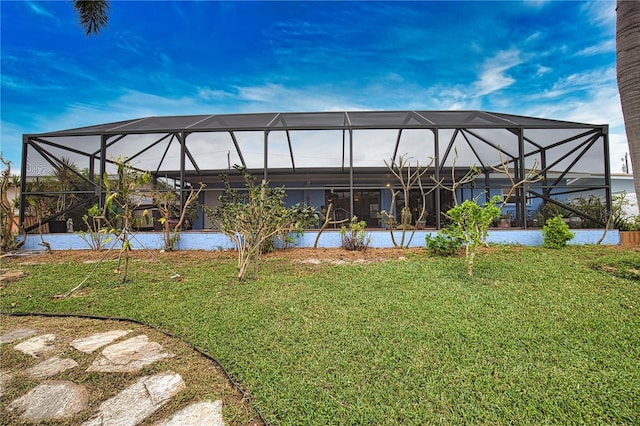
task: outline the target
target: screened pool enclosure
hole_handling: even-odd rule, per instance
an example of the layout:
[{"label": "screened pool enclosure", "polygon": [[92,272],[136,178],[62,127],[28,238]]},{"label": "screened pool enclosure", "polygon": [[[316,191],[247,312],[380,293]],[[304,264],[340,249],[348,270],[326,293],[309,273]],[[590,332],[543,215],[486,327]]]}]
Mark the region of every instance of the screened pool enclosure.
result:
[{"label": "screened pool enclosure", "polygon": [[[199,202],[214,207],[223,187],[220,175],[227,174],[234,185],[243,186],[233,165],[243,166],[258,179],[265,179],[273,186],[284,186],[288,204],[305,203],[322,210],[332,202],[336,218],[357,217],[373,227],[385,227],[379,211],[399,211],[406,204],[416,213],[423,199],[414,190],[407,201],[398,196],[393,207],[391,193],[399,184],[386,165],[403,158],[408,160],[413,168],[430,166],[423,178],[424,189],[431,190],[426,200],[428,216],[418,227],[441,228],[443,215],[452,205],[454,195],[446,187],[475,166],[480,172],[475,179],[457,189],[456,200],[475,198],[481,202],[493,195],[503,195],[510,179],[492,168],[506,165],[513,180],[519,181],[534,167],[543,180],[520,188],[509,198],[505,211],[512,226],[524,228],[540,225],[539,218],[551,211],[562,211],[594,226],[603,225],[602,220],[572,201],[584,197],[596,197],[610,211],[611,201],[607,126],[477,111],[354,111],[350,112],[258,113],[151,117],[23,136],[23,145],[20,219],[27,231],[60,218],[72,218],[77,230],[88,207],[104,202],[105,190],[103,179],[116,173],[116,159],[125,159],[137,170],[150,172],[156,185],[176,193],[179,204],[192,187],[205,183]],[[211,227],[204,215],[200,214],[193,218],[192,229],[207,229]],[[46,206],[34,212],[36,205]]]}]

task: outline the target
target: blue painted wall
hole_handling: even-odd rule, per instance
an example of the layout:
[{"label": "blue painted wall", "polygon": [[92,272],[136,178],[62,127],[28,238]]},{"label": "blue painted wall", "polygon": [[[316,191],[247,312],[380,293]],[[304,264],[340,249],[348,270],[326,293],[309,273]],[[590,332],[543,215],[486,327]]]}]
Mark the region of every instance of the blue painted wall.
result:
[{"label": "blue painted wall", "polygon": [[[206,231],[200,232],[183,232],[175,249],[179,250],[213,250],[234,249],[231,240],[223,234],[213,231]],[[543,241],[541,230],[500,230],[496,229],[489,231],[488,243],[534,246],[542,245]],[[76,233],[67,234],[47,234],[43,235],[44,240],[51,245],[52,250],[75,250],[90,249],[89,245]],[[131,235],[131,243],[134,249],[161,249],[163,245],[163,239],[160,232],[141,232]],[[601,238],[603,230],[597,229],[575,229],[576,236],[569,244],[594,244]],[[393,247],[389,231],[377,230],[367,232],[371,237],[371,247],[378,248]],[[323,232],[320,238],[318,246],[324,248],[335,248],[341,246],[341,239],[338,230],[331,229]],[[298,238],[294,246],[299,247],[312,247],[318,231],[306,231],[302,237]],[[28,235],[23,250],[43,250],[43,246],[39,245],[41,240],[39,235]],[[432,234],[436,231],[416,231],[411,242],[410,247],[425,247],[425,234]],[[618,230],[609,230],[602,244],[615,245],[621,244]],[[120,244],[114,239],[105,246],[119,248]],[[395,231],[395,236],[398,241],[401,237],[401,231]],[[404,238],[409,238],[411,232],[407,232]]]}]

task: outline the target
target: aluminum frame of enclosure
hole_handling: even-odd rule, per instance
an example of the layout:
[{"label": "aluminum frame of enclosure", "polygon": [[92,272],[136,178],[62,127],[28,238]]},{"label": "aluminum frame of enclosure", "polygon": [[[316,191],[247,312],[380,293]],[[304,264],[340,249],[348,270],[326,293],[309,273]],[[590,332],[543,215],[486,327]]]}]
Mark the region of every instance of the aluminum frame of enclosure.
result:
[{"label": "aluminum frame of enclosure", "polygon": [[[350,112],[295,112],[149,117],[66,130],[23,135],[23,143],[20,222],[24,221],[27,197],[39,194],[28,191],[27,182],[41,176],[50,176],[53,170],[67,167],[69,158],[83,173],[73,172],[91,188],[69,192],[84,196],[87,205],[90,197],[104,203],[105,189],[102,176],[112,173],[116,158],[125,158],[138,169],[151,171],[154,179],[172,180],[183,200],[192,185],[198,182],[215,183],[220,174],[228,173],[233,164],[241,165],[261,179],[289,183],[287,189],[318,188],[300,181],[312,182],[314,176],[324,176],[326,189],[330,179],[345,181],[351,196],[351,214],[353,214],[353,190],[367,186],[359,182],[364,176],[389,176],[384,161],[395,162],[402,154],[425,163],[432,161],[428,182],[450,182],[474,166],[482,171],[480,177],[465,188],[474,197],[483,191],[487,196],[502,184],[493,169],[506,164],[514,181],[521,181],[529,169],[536,168],[544,179],[538,184],[519,188],[515,196],[516,223],[526,228],[527,203],[532,197],[555,204],[602,224],[601,218],[594,218],[568,205],[563,199],[573,194],[594,193],[605,200],[607,211],[611,210],[608,126],[571,122],[480,111],[354,111]],[[601,183],[578,186],[579,178],[596,176]],[[434,185],[436,209],[440,213],[441,186]],[[79,206],[72,206],[67,210],[45,218],[44,223]],[[438,213],[436,227],[442,226]]]}]

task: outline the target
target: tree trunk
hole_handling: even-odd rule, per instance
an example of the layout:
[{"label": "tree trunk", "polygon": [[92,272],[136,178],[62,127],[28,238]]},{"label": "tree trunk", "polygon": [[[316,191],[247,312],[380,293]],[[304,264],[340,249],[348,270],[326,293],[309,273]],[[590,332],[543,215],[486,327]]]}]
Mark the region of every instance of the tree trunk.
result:
[{"label": "tree trunk", "polygon": [[617,78],[620,97],[632,165],[634,173],[634,182],[636,197],[640,197],[640,1],[618,0],[616,10],[617,14],[616,29],[616,44]]}]

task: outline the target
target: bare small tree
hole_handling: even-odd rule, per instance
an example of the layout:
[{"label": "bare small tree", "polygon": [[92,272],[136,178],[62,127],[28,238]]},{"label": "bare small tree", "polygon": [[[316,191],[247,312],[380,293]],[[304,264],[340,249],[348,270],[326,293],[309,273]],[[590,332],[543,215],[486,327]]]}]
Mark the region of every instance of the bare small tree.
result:
[{"label": "bare small tree", "polygon": [[536,158],[533,164],[526,172],[523,178],[518,181],[512,176],[508,166],[508,162],[504,161],[501,150],[499,153],[500,166],[491,166],[492,170],[507,177],[510,183],[510,187],[508,192],[500,206],[502,209],[508,202],[508,201],[517,189],[525,185],[537,182],[543,179],[543,176],[538,173],[538,161]]},{"label": "bare small tree", "polygon": [[[423,177],[428,171],[433,161],[432,157],[429,163],[422,168],[417,160],[414,168],[411,167],[410,159],[403,156],[399,156],[398,160],[392,159],[389,164],[385,159],[385,164],[391,173],[397,178],[401,189],[390,188],[391,194],[391,200],[389,210],[382,210],[380,213],[389,228],[392,242],[394,247],[403,248],[407,248],[410,244],[415,232],[416,226],[413,225],[412,213],[408,205],[411,191],[416,189],[420,191],[421,203],[420,212],[414,223],[418,224],[426,218],[426,198],[436,187],[426,190],[422,181]],[[401,216],[400,225],[397,224],[396,215],[396,205],[397,197],[402,192],[404,199],[404,205],[401,211]],[[394,230],[401,229],[401,238],[399,242],[395,239]],[[406,236],[407,230],[412,230],[407,240]]]},{"label": "bare small tree", "polygon": [[448,191],[452,193],[453,203],[455,206],[460,204],[457,199],[457,190],[463,185],[473,182],[482,172],[473,164],[468,171],[459,179],[456,179],[455,173],[458,155],[457,148],[454,149],[455,155],[451,169],[451,185],[449,186],[444,185],[444,178],[440,178],[438,182],[433,176],[432,179],[436,186]]},{"label": "bare small tree", "polygon": [[177,222],[172,226],[169,220],[178,209],[176,206],[177,196],[175,192],[171,191],[164,191],[157,189],[151,192],[152,197],[161,217],[160,222],[162,226],[165,250],[173,250],[180,237],[180,233],[187,218],[187,214],[191,208],[197,201],[200,194],[206,186],[204,183],[199,183],[199,187],[197,190],[192,187],[179,213]]},{"label": "bare small tree", "polygon": [[231,187],[227,176],[222,176],[225,187],[223,194],[219,197],[220,205],[213,209],[204,208],[206,214],[214,225],[234,242],[238,253],[238,280],[243,281],[250,265],[253,261],[253,279],[257,279],[257,272],[258,262],[264,243],[273,240],[276,236],[303,230],[306,225],[313,221],[317,220],[314,209],[303,205],[297,205],[287,208],[284,204],[285,191],[282,187],[271,188],[265,180],[256,185],[254,177],[241,166],[234,167],[242,174],[245,186],[244,191],[240,191]]},{"label": "bare small tree", "polygon": [[324,219],[323,224],[319,230],[314,242],[314,248],[317,248],[320,236],[325,229],[330,225],[334,225],[343,224],[350,221],[349,217],[341,220],[334,220],[331,215],[333,208],[333,203],[329,203],[327,207]]},{"label": "bare small tree", "polygon": [[[103,181],[107,194],[105,200],[105,212],[111,212],[106,222],[110,231],[116,234],[121,243],[120,255],[115,273],[123,275],[120,282],[125,283],[127,278],[131,247],[130,233],[135,226],[139,226],[140,219],[135,217],[134,212],[140,205],[142,200],[146,195],[141,189],[151,181],[151,175],[149,171],[141,172],[133,167],[126,159],[117,158],[115,162],[117,167],[117,180],[113,188],[105,171]],[[148,221],[148,212],[146,209],[143,213],[143,219]]]},{"label": "bare small tree", "polygon": [[13,227],[19,228],[19,224],[15,218],[14,211],[14,204],[8,197],[8,191],[10,187],[17,187],[16,182],[11,175],[11,161],[6,161],[0,157],[0,161],[7,167],[2,170],[1,180],[0,203],[0,232],[1,236],[0,247],[0,252],[5,252],[19,248],[25,241],[19,242],[16,234]]}]

